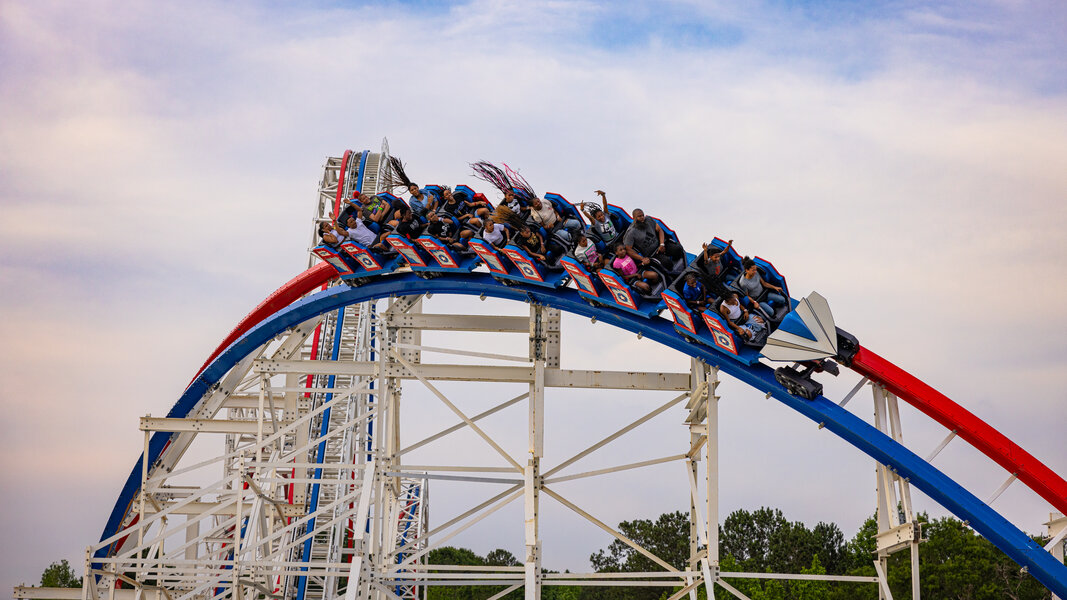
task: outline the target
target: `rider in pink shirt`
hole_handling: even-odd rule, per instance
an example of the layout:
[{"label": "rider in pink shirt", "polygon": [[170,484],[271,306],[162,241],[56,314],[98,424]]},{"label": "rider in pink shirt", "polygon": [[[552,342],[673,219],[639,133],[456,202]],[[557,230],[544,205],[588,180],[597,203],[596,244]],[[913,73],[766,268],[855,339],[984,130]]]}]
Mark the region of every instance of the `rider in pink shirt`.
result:
[{"label": "rider in pink shirt", "polygon": [[615,250],[615,257],[612,262],[613,269],[617,271],[628,284],[641,293],[646,294],[651,292],[651,284],[658,282],[660,276],[653,270],[639,271],[636,263],[632,257],[628,254],[625,246],[619,245]]}]

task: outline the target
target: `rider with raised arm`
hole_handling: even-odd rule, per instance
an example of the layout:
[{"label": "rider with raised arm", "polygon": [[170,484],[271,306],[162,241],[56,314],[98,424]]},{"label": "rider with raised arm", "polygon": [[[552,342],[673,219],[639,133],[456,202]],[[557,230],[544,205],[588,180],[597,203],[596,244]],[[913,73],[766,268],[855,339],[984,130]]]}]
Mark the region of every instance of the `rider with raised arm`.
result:
[{"label": "rider with raised arm", "polygon": [[606,195],[602,190],[595,190],[600,197],[603,205],[602,209],[595,205],[589,205],[584,202],[580,203],[580,207],[590,219],[591,223],[588,230],[592,240],[601,243],[603,250],[607,253],[614,253],[614,247],[620,240],[621,234],[609,217]]},{"label": "rider with raised arm", "polygon": [[727,246],[723,249],[717,252],[712,252],[717,248],[707,243],[703,243],[703,250],[700,257],[706,276],[705,280],[712,293],[720,297],[726,296],[727,289],[723,281],[726,271],[726,266],[723,259],[732,246],[733,241],[732,239],[727,242]]},{"label": "rider with raised arm", "polygon": [[337,224],[331,221],[324,221],[320,223],[319,230],[320,238],[324,244],[332,248],[339,248],[340,244],[347,239],[347,235],[345,231],[337,226]]},{"label": "rider with raised arm", "polygon": [[380,237],[363,222],[363,208],[357,208],[356,213],[349,216],[345,224],[347,228],[346,231],[348,239],[357,242],[365,247],[380,251],[385,250],[385,246],[380,243]]}]

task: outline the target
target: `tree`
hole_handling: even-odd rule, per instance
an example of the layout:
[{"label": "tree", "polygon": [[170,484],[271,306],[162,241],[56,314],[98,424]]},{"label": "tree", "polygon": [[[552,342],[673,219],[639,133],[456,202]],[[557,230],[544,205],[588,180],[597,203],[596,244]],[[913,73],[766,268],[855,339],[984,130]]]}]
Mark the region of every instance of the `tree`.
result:
[{"label": "tree", "polygon": [[[661,514],[655,522],[645,519],[620,522],[617,529],[625,536],[679,570],[686,568],[689,557],[689,513],[677,512]],[[648,558],[620,540],[614,540],[608,547],[590,556],[590,561],[597,572],[642,572],[663,570],[663,566]]]},{"label": "tree", "polygon": [[[622,534],[677,569],[687,569],[689,557],[689,531],[690,525],[688,512],[663,513],[654,521],[643,519],[619,523],[618,528]],[[590,561],[597,572],[644,572],[665,570],[662,566],[619,540],[615,540],[607,547],[590,556]],[[659,597],[663,590],[658,588],[626,588],[614,587],[608,588],[582,587],[581,598],[588,600],[608,599],[633,600],[651,600]]]},{"label": "tree", "polygon": [[836,524],[819,522],[811,531],[801,522],[788,522],[780,510],[762,507],[754,511],[736,510],[727,517],[720,528],[720,555],[732,555],[742,571],[763,572],[797,573],[812,566],[814,557],[818,557],[820,564],[830,573],[839,573],[844,569],[846,560],[846,546],[843,535]]},{"label": "tree", "polygon": [[54,562],[45,569],[41,577],[41,586],[46,587],[69,588],[80,588],[82,585],[82,579],[76,575],[66,559],[56,562]]},{"label": "tree", "polygon": [[[484,566],[485,560],[469,549],[446,546],[431,550],[427,556],[427,564],[438,565],[453,565]],[[488,594],[484,593],[483,588],[475,586],[433,586],[428,588],[427,598],[431,600],[476,600],[492,595],[495,591]],[[502,588],[495,588],[496,592]]]},{"label": "tree", "polygon": [[495,549],[486,554],[485,560],[485,564],[489,566],[518,566],[521,564],[512,553],[504,549]]},{"label": "tree", "polygon": [[[432,565],[501,566],[515,567],[522,565],[512,553],[504,549],[492,549],[484,558],[469,549],[447,546],[432,550],[428,553],[427,562]],[[428,589],[427,597],[431,600],[482,600],[506,589],[503,585],[488,586],[465,586],[433,586]],[[545,586],[542,590],[542,598],[548,600],[578,600],[581,590],[576,586]],[[520,589],[511,592],[503,597],[502,600],[521,600],[524,596],[524,591]],[[523,577],[523,573],[516,573],[519,578]]]}]

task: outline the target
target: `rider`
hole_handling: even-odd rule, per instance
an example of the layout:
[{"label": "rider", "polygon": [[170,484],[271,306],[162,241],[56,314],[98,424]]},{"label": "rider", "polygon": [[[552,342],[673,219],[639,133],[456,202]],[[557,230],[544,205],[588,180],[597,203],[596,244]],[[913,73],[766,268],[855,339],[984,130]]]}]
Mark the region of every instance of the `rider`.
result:
[{"label": "rider", "polygon": [[682,296],[689,308],[696,309],[702,309],[708,304],[706,287],[699,281],[696,273],[692,271],[687,271],[682,289]]},{"label": "rider", "polygon": [[615,249],[615,257],[612,261],[611,266],[626,282],[639,292],[646,295],[651,293],[651,286],[659,281],[659,274],[652,270],[639,271],[636,261],[628,254],[626,246],[619,244]]},{"label": "rider", "polygon": [[784,306],[787,302],[782,288],[764,281],[759,274],[756,263],[750,257],[745,257],[742,261],[743,274],[737,281],[737,286],[748,298],[753,308],[760,308],[761,304],[757,300],[765,290],[768,290],[764,303],[764,310],[769,316],[773,316],[775,312],[775,306]]},{"label": "rider", "polygon": [[669,238],[655,220],[647,219],[643,209],[633,209],[633,222],[623,235],[622,243],[648,258],[655,258],[665,265],[669,265],[685,256],[682,247]]}]

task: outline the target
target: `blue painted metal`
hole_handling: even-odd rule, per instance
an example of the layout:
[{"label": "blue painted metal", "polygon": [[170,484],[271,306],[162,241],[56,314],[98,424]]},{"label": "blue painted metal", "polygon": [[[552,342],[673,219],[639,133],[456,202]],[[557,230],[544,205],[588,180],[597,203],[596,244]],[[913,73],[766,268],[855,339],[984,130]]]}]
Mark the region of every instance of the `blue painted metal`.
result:
[{"label": "blue painted metal", "polygon": [[[344,307],[339,307],[335,320],[331,353],[331,361],[337,361],[339,357],[344,320]],[[361,157],[355,189],[358,193],[362,188],[364,178],[366,162],[369,155],[369,150],[364,150]],[[313,513],[317,510],[320,487],[320,483],[315,483],[312,487],[308,508],[308,514]],[[332,408],[327,408],[322,415],[322,420],[318,437],[323,437],[328,433],[330,416]],[[307,582],[307,576],[299,576],[297,583],[297,600],[304,600]],[[322,440],[318,445],[314,462],[318,464],[323,463],[326,446],[326,440]],[[310,553],[314,535],[304,541],[303,550],[303,556],[306,560]],[[332,374],[328,376],[326,388],[333,389],[336,381],[336,376]],[[317,467],[313,473],[313,479],[322,480],[322,467]],[[311,518],[307,521],[306,532],[314,529],[315,519]],[[333,394],[327,393],[324,402],[332,401]],[[354,246],[363,247],[353,242],[345,242]],[[358,258],[352,256],[356,262],[360,262]],[[307,567],[302,567],[302,571],[307,571]]]},{"label": "blue painted metal", "polygon": [[[475,273],[424,281],[411,273],[379,278],[358,288],[336,287],[314,294],[292,304],[252,329],[223,352],[192,382],[169,413],[168,417],[185,417],[203,394],[243,357],[285,330],[320,314],[355,303],[401,294],[425,293],[489,296],[520,301],[530,301],[587,317],[636,333],[683,353],[700,359],[747,384],[770,395],[896,472],[989,540],[1057,595],[1067,598],[1067,569],[1006,519],[936,468],[863,420],[822,396],[810,402],[793,396],[775,381],[773,369],[761,363],[748,366],[736,360],[725,360],[724,354],[711,347],[691,343],[678,336],[671,321],[657,317],[649,319],[624,312],[593,307],[571,289],[552,290],[521,284],[503,285],[487,274]],[[141,463],[139,459],[121,492],[101,540],[115,533],[139,486]],[[150,440],[149,459],[155,461],[172,435],[159,431]]]},{"label": "blue painted metal", "polygon": [[623,279],[622,275],[604,267],[597,274],[609,293],[603,295],[604,302],[618,309],[632,313],[645,318],[654,317],[667,306],[663,300],[655,301],[647,300],[640,295]]},{"label": "blue painted metal", "polygon": [[331,265],[337,272],[341,278],[354,276],[361,267],[348,253],[343,252],[324,244],[313,248],[312,253]]},{"label": "blue painted metal", "polygon": [[469,248],[475,252],[478,256],[480,261],[488,268],[491,273],[506,276],[511,274],[513,270],[512,263],[490,243],[482,239],[475,239],[469,241]]},{"label": "blue painted metal", "polygon": [[600,295],[600,289],[603,285],[598,277],[590,272],[580,263],[570,256],[564,255],[560,260],[560,264],[567,272],[571,277],[581,295],[591,302],[602,302]]},{"label": "blue painted metal", "polygon": [[427,266],[424,270],[450,274],[458,272],[470,272],[480,264],[477,256],[467,256],[459,255],[452,249],[430,235],[423,235],[414,241],[434,260],[427,262]]},{"label": "blue painted metal", "polygon": [[569,219],[574,219],[584,226],[585,220],[578,209],[573,204],[560,194],[556,193],[546,193],[543,198],[552,203],[557,212],[561,215],[564,220]]},{"label": "blue painted metal", "polygon": [[499,278],[551,288],[559,288],[567,284],[569,277],[565,270],[551,270],[532,258],[522,249],[515,244],[509,243],[500,251],[515,267],[514,271],[509,270],[508,274],[500,273],[494,273]]},{"label": "blue painted metal", "polygon": [[431,260],[420,247],[414,244],[405,237],[398,234],[393,233],[385,236],[385,242],[400,254],[411,269],[416,271],[421,270],[428,270]]},{"label": "blue painted metal", "polygon": [[794,311],[787,314],[779,325],[778,329],[813,341],[817,341],[816,337],[802,320]]},{"label": "blue painted metal", "polygon": [[682,297],[678,294],[668,289],[661,293],[663,299],[671,313],[674,320],[676,329],[684,335],[696,335],[701,321],[687,305]]},{"label": "blue painted metal", "polygon": [[359,267],[354,274],[346,275],[338,273],[343,280],[356,279],[387,274],[392,272],[400,266],[400,256],[386,257],[354,241],[348,240],[341,244],[341,250],[347,254],[355,264]]}]

